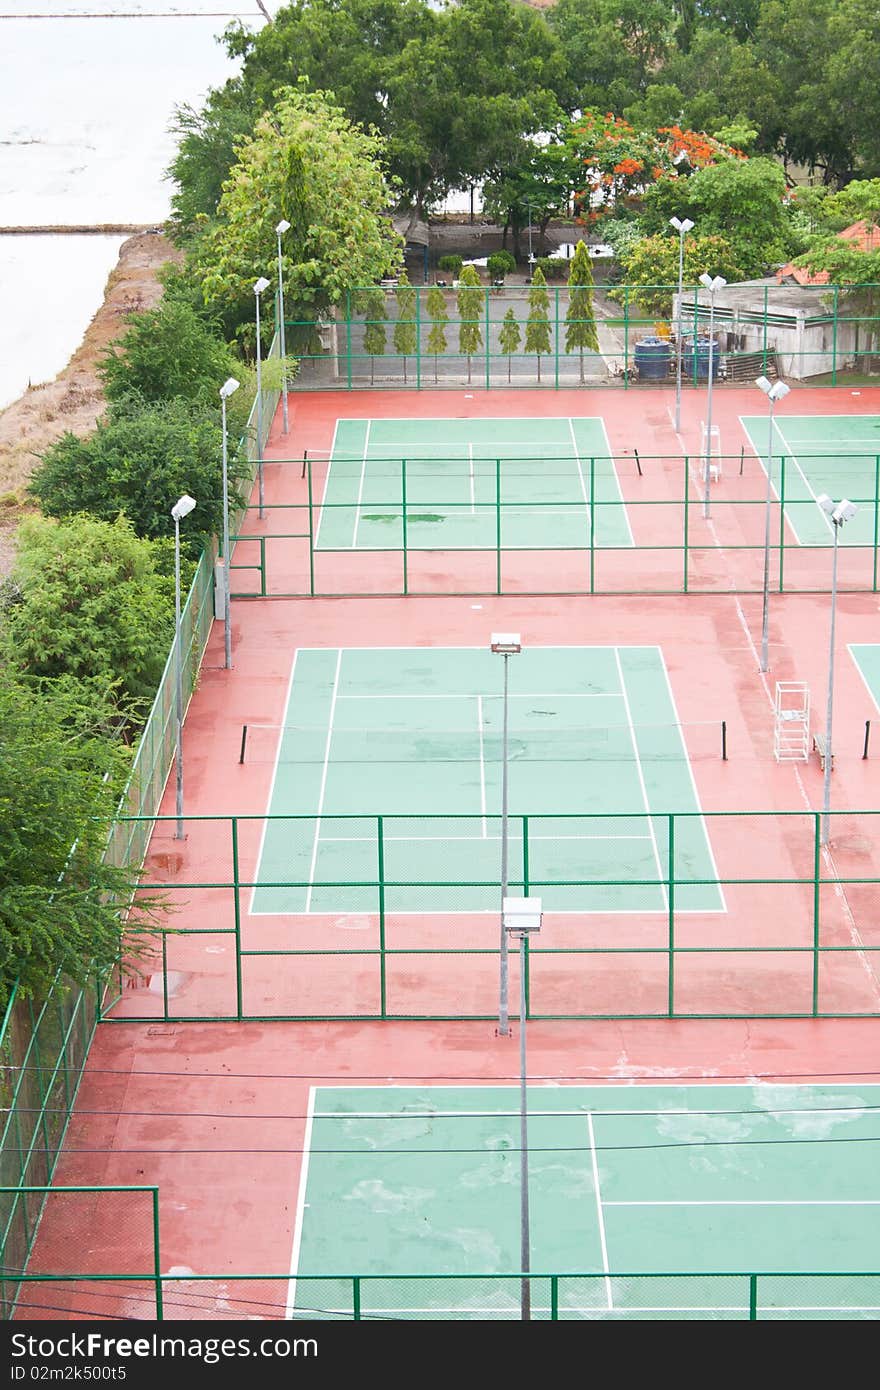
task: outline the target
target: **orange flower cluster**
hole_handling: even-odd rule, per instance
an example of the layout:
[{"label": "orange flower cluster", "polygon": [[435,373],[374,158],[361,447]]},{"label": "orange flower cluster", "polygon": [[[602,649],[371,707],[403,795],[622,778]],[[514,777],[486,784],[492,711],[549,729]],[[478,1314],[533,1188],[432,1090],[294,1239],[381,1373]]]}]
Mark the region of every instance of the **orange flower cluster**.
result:
[{"label": "orange flower cluster", "polygon": [[645,167],[641,161],[631,157],[626,157],[614,166],[613,173],[629,176],[642,170]]}]

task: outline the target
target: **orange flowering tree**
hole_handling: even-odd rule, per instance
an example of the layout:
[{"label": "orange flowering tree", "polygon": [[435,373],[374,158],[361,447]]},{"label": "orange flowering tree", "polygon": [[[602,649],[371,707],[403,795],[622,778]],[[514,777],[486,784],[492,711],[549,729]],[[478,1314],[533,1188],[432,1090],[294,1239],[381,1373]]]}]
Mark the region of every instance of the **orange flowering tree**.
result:
[{"label": "orange flowering tree", "polygon": [[746,158],[740,152],[709,135],[672,126],[652,130],[638,129],[623,118],[593,109],[572,122],[564,138],[577,203],[584,221],[596,221],[624,203],[639,198],[652,185],[662,179],[675,180],[722,161]]}]

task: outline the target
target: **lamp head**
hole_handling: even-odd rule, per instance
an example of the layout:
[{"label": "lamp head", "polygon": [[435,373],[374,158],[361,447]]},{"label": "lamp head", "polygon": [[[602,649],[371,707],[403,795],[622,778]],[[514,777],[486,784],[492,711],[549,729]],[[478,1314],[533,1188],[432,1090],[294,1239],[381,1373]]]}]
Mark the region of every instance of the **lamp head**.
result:
[{"label": "lamp head", "polygon": [[756,384],[768,398],[772,402],[777,402],[785,398],[791,389],[783,382],[779,380],[772,384],[766,376],[761,376],[756,379]]},{"label": "lamp head", "polygon": [[276,225],[276,231],[278,235],[281,235],[290,229],[291,224],[287,220],[283,219]]},{"label": "lamp head", "polygon": [[516,633],[491,633],[490,650],[494,653],[507,655],[521,652],[521,644],[520,635]]},{"label": "lamp head", "polygon": [[183,494],[174,505],[171,510],[171,514],[173,519],[178,522],[186,516],[196,507],[196,500],[187,494]]},{"label": "lamp head", "polygon": [[693,228],[694,222],[689,218],[680,219],[673,216],[670,220],[670,225],[682,235]]},{"label": "lamp head", "polygon": [[258,296],[269,287],[270,281],[264,277],[260,277],[254,284],[254,292]]},{"label": "lamp head", "polygon": [[531,933],[540,931],[542,922],[542,899],[535,897],[509,897],[505,896],[502,905],[502,919],[505,932]]},{"label": "lamp head", "polygon": [[817,504],[825,514],[829,516],[835,526],[839,526],[852,519],[858,510],[857,506],[844,497],[839,503],[835,503],[827,494],[822,494],[816,498]]},{"label": "lamp head", "polygon": [[699,277],[700,283],[712,294],[726,286],[727,282],[724,277],[720,276],[711,277],[707,272],[703,272]]},{"label": "lamp head", "polygon": [[229,377],[220,389],[219,393],[222,400],[228,399],[239,387],[240,383],[235,378]]}]

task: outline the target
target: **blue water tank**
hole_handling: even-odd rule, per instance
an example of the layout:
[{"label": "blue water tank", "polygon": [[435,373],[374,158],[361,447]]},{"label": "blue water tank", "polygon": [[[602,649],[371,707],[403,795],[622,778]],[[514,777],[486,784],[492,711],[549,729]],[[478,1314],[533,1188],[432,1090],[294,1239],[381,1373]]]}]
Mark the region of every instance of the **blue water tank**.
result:
[{"label": "blue water tank", "polygon": [[671,354],[671,347],[668,340],[660,337],[651,336],[642,339],[636,343],[634,351],[635,364],[640,379],[661,380],[667,378]]},{"label": "blue water tank", "polygon": [[713,380],[717,380],[720,368],[720,348],[717,340],[711,340],[707,337],[694,338],[685,336],[683,340],[682,363],[683,376],[688,380],[708,381],[710,358],[713,364]]}]

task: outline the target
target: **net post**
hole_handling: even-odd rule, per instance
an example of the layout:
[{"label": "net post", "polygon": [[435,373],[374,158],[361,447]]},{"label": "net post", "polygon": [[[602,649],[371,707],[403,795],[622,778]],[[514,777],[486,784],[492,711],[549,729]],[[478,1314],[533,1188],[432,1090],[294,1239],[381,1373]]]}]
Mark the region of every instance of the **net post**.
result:
[{"label": "net post", "polygon": [[744,445],[741,445],[741,451],[739,473],[741,477],[743,475],[744,467]]},{"label": "net post", "polygon": [[243,764],[245,761],[245,754],[248,730],[248,725],[243,723],[242,729],[240,749],[239,764]]},{"label": "net post", "polygon": [[635,447],[633,451],[638,474],[641,478],[642,475],[643,477],[638,450]]},{"label": "net post", "polygon": [[304,479],[306,475],[307,464],[308,460],[308,449],[304,447],[303,452],[301,478]]},{"label": "net post", "polygon": [[727,729],[726,720],[722,720],[721,727],[722,760],[727,760]]},{"label": "net post", "polygon": [[863,760],[868,758],[870,727],[871,722],[869,718],[865,722],[865,731],[863,751],[862,756]]}]

